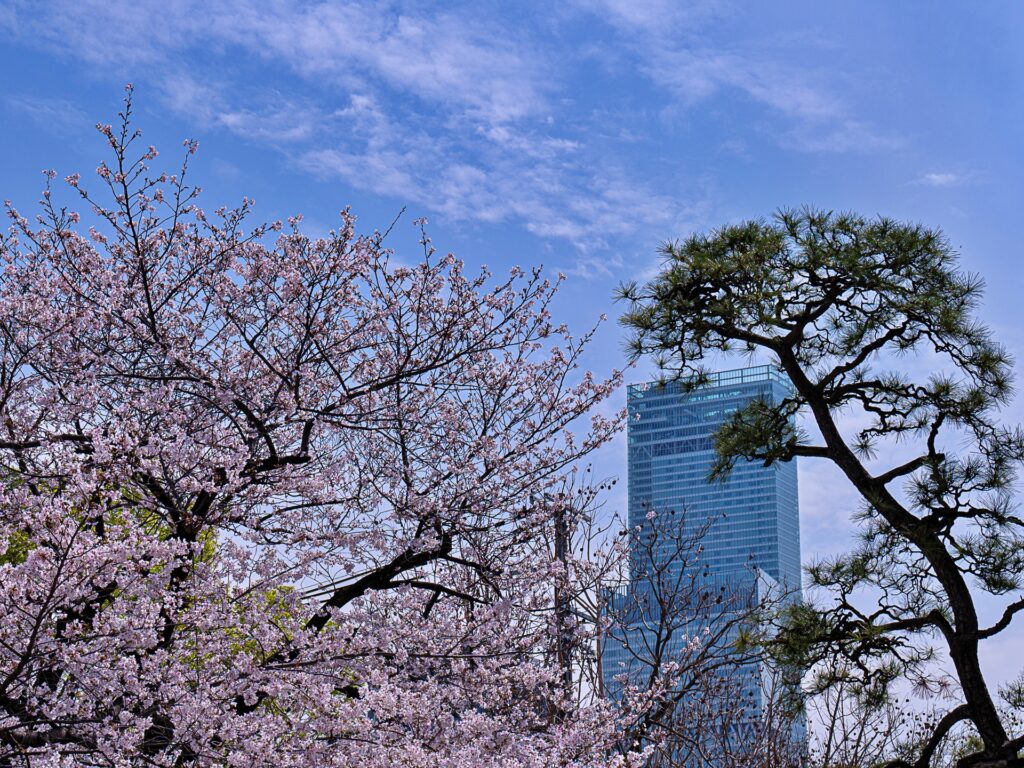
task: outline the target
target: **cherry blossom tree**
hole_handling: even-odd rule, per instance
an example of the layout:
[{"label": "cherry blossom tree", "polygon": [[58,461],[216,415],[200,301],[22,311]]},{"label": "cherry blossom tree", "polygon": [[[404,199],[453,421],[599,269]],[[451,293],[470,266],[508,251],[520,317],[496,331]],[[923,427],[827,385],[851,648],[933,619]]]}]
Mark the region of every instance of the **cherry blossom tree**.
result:
[{"label": "cherry blossom tree", "polygon": [[[114,159],[97,167],[103,193],[88,191],[77,174],[66,178],[94,223],[56,202],[50,171],[39,217],[31,222],[7,203],[10,224],[0,248],[0,766],[581,766],[641,764],[644,755],[613,749],[627,723],[610,705],[567,686],[553,592],[570,570],[549,545],[562,504],[558,495],[579,460],[614,435],[622,417],[586,416],[620,383],[619,373],[601,381],[578,369],[586,342],[551,320],[554,285],[538,271],[468,275],[461,261],[435,253],[424,233],[422,259],[410,266],[394,261],[381,235],[359,236],[347,209],[338,228],[321,239],[302,234],[299,221],[247,228],[252,203],[204,214],[186,177],[195,142],[186,142],[186,162],[175,176],[150,170],[156,149],[139,152],[129,90],[119,126],[99,126]],[[573,629],[577,647],[589,642],[583,625]]]}]

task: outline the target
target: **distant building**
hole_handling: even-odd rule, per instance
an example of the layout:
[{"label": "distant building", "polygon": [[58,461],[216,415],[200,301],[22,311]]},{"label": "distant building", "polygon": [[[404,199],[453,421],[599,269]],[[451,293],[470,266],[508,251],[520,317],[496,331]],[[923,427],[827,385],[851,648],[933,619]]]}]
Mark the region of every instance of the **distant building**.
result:
[{"label": "distant building", "polygon": [[[659,525],[678,525],[681,535],[710,524],[703,538],[699,566],[701,583],[737,602],[737,611],[771,593],[786,593],[789,599],[799,599],[801,578],[797,470],[795,460],[766,467],[758,462],[738,462],[726,481],[707,482],[715,455],[712,436],[730,415],[756,398],[777,402],[791,391],[787,378],[771,366],[761,366],[712,374],[706,384],[691,390],[682,382],[631,385],[628,390],[628,516],[630,527],[650,525],[649,513],[656,512]],[[631,583],[626,592],[612,596],[612,613],[622,617],[623,626],[614,627],[602,650],[602,668],[606,690],[614,697],[622,690],[614,676],[643,674],[643,663],[636,658],[636,650],[650,646],[651,625],[656,624],[656,601],[647,598],[651,588],[644,575],[648,565],[635,557],[631,565]],[[767,677],[758,664],[749,664],[731,673],[737,688],[743,690],[746,711],[752,719],[762,714]],[[708,618],[694,614],[691,636],[707,626]],[[670,545],[651,555],[656,559],[671,558]],[[733,631],[722,642],[736,640]]]}]

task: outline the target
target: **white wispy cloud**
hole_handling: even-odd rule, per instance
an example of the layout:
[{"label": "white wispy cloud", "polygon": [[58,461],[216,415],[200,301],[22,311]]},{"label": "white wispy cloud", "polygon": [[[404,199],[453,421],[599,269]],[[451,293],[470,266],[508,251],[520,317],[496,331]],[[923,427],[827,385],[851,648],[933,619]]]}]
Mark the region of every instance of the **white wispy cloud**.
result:
[{"label": "white wispy cloud", "polygon": [[683,4],[675,0],[576,0],[577,6],[602,16],[617,26],[659,35],[675,35],[714,19],[724,13],[726,4],[720,0],[691,0]]},{"label": "white wispy cloud", "polygon": [[364,73],[408,95],[459,108],[475,118],[495,124],[530,115],[543,108],[553,83],[542,56],[527,39],[509,35],[508,30],[466,13],[446,12],[426,14],[412,6],[371,3],[309,3],[247,3],[241,8],[231,3],[231,13],[222,16],[215,32],[224,39],[245,47],[258,40],[260,55],[284,63],[307,77],[324,77],[349,86]]},{"label": "white wispy cloud", "polygon": [[[600,114],[581,117],[564,85],[558,44],[471,7],[427,12],[420,6],[400,2],[302,3],[291,0],[136,1],[131,7],[99,0],[59,0],[46,8],[13,0],[13,33],[109,72],[143,71],[160,89],[168,106],[202,130],[221,130],[284,152],[298,168],[459,221],[488,224],[513,222],[540,238],[571,243],[578,255],[566,271],[595,277],[630,268],[614,251],[626,240],[677,233],[701,225],[706,204],[690,185],[666,191],[666,181],[648,179],[606,149],[610,145]],[[726,91],[742,94],[788,122],[778,133],[780,143],[803,150],[839,152],[882,149],[888,142],[868,125],[850,117],[846,105],[818,77],[785,66],[763,52],[709,46],[699,35],[723,15],[722,4],[711,0],[683,5],[665,0],[583,0],[570,12],[578,20],[600,15],[625,41],[622,51],[644,75],[687,107]]]},{"label": "white wispy cloud", "polygon": [[[775,131],[776,139],[787,148],[816,152],[868,152],[900,146],[900,138],[859,119],[823,71],[788,64],[783,51],[766,44],[707,42],[708,32],[730,9],[728,3],[712,0],[684,4],[660,0],[579,0],[580,4],[616,29],[651,82],[667,91],[682,107],[692,107],[717,95],[737,93],[764,107],[787,122],[785,126]],[[824,41],[813,41],[815,45],[824,46]]]},{"label": "white wispy cloud", "polygon": [[160,85],[169,107],[181,115],[190,119],[202,128],[221,128],[252,141],[286,145],[313,138],[324,118],[322,111],[318,106],[308,100],[285,95],[273,88],[263,89],[254,93],[249,89],[242,90],[230,83],[217,83],[210,79],[200,80],[188,73],[179,71],[161,78]]},{"label": "white wispy cloud", "polygon": [[[692,224],[697,203],[676,199],[640,178],[624,162],[589,143],[587,121],[558,119],[559,110],[573,109],[560,77],[559,49],[472,7],[428,12],[413,3],[299,3],[292,0],[177,2],[139,0],[131,7],[92,0],[55,2],[46,11],[15,1],[20,35],[110,72],[145,71],[171,109],[203,130],[220,130],[282,150],[300,168],[324,178],[342,178],[354,188],[390,197],[459,222],[514,223],[540,238],[571,243],[578,255],[566,271],[588,276],[608,276],[622,261],[608,252],[618,241],[651,231],[675,231]],[[267,74],[268,83],[252,75],[254,71]]]},{"label": "white wispy cloud", "polygon": [[454,107],[484,122],[497,123],[530,115],[543,108],[555,82],[544,57],[526,38],[515,38],[507,29],[463,13],[424,13],[415,6],[389,3],[304,3],[293,0],[180,0],[170,3],[159,0],[137,0],[130,5],[97,0],[59,0],[42,9],[38,4],[14,0],[8,27],[23,36],[28,34],[61,48],[62,52],[95,63],[119,67],[166,64],[187,51],[216,55],[231,47],[242,50],[253,58],[336,87],[347,89],[364,85],[367,78],[412,96]]},{"label": "white wispy cloud", "polygon": [[964,183],[968,179],[962,174],[947,172],[930,172],[924,174],[912,182],[914,184],[935,187],[950,187]]},{"label": "white wispy cloud", "polygon": [[585,276],[609,275],[620,262],[595,252],[610,248],[616,240],[644,230],[673,231],[693,225],[699,206],[658,192],[607,160],[599,161],[572,142],[530,135],[525,131],[503,136],[498,143],[481,136],[460,161],[452,161],[452,142],[459,141],[465,151],[467,138],[428,132],[404,122],[393,121],[371,98],[359,97],[337,114],[348,120],[346,148],[314,148],[300,155],[301,166],[322,177],[339,176],[352,184],[385,194],[398,194],[411,203],[429,207],[455,221],[494,223],[515,221],[537,237],[569,241],[579,252],[576,264],[564,270]]}]

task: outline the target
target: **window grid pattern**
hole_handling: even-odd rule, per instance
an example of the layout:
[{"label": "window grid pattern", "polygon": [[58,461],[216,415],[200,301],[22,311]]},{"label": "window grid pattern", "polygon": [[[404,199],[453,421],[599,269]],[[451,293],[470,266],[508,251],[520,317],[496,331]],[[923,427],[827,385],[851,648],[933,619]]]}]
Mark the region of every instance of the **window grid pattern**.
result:
[{"label": "window grid pattern", "polygon": [[[788,395],[792,388],[785,376],[769,365],[712,373],[701,387],[693,388],[682,382],[635,384],[628,388],[628,518],[631,527],[644,526],[649,512],[656,512],[660,518],[673,512],[685,532],[694,532],[713,518],[704,540],[700,566],[712,583],[729,583],[742,590],[744,584],[761,596],[758,573],[798,600],[801,580],[797,476],[796,461],[765,467],[758,462],[738,463],[725,481],[707,481],[715,456],[713,442],[715,432],[732,414],[756,398],[777,402]],[[642,680],[644,664],[623,648],[627,634],[633,647],[643,647],[644,624],[655,617],[637,617],[637,621],[612,629],[602,651],[606,688],[613,696],[622,688],[613,678],[624,673]],[[737,681],[754,703],[752,713],[760,711],[764,670],[753,664],[736,672]],[[632,563],[634,596],[618,595],[613,600],[634,599],[643,591],[643,563]],[[670,543],[653,555],[667,557]],[[700,627],[700,617],[694,617],[694,625]]]}]

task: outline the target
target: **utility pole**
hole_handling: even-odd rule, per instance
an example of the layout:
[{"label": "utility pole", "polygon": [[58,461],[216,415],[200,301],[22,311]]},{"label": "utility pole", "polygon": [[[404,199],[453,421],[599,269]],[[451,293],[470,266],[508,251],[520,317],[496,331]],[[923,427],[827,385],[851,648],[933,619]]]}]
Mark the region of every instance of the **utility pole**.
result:
[{"label": "utility pole", "polygon": [[557,640],[557,657],[562,673],[562,679],[565,692],[571,691],[573,683],[572,662],[572,613],[571,596],[568,589],[568,559],[570,543],[565,504],[560,502],[554,517],[554,539],[555,557],[562,565],[562,575],[556,582],[554,591],[555,613]]}]

